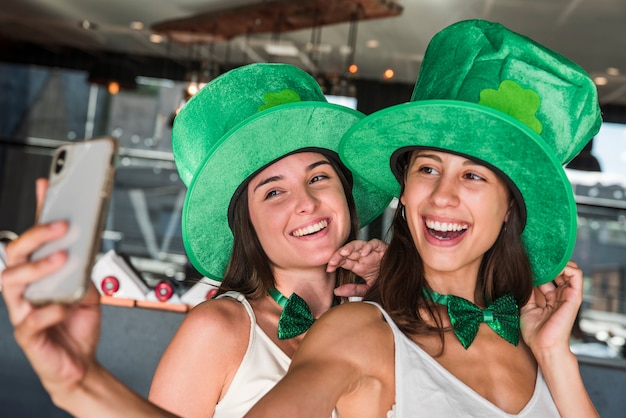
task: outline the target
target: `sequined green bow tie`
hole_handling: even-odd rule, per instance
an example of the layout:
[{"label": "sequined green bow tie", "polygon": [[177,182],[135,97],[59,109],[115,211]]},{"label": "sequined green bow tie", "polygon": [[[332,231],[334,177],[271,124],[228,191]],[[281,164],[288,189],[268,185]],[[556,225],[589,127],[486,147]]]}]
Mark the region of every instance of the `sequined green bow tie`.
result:
[{"label": "sequined green bow tie", "polygon": [[288,298],[281,294],[278,290],[273,288],[268,291],[272,297],[283,309],[278,324],[278,339],[288,339],[293,338],[307,331],[315,321],[308,305],[301,297],[294,293]]},{"label": "sequined green bow tie", "polygon": [[483,310],[466,299],[452,295],[442,295],[434,291],[424,289],[425,296],[436,303],[447,306],[448,313],[456,335],[466,350],[471,345],[478,331],[480,323],[484,322],[505,340],[517,346],[519,342],[519,310],[513,295],[505,295],[496,299],[493,303]]}]

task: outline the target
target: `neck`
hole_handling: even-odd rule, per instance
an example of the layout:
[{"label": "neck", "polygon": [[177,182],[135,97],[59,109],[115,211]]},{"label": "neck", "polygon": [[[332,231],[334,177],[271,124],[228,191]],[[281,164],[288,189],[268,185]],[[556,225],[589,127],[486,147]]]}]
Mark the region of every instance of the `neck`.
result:
[{"label": "neck", "polygon": [[450,272],[432,271],[425,269],[425,275],[428,285],[436,292],[443,295],[450,294],[464,298],[475,303],[474,297],[477,284],[477,277],[478,273],[477,269],[470,269],[473,271],[467,271],[468,269]]},{"label": "neck", "polygon": [[287,298],[293,293],[295,293],[306,301],[314,318],[317,318],[333,306],[336,277],[336,273],[326,273],[325,266],[321,269],[293,270],[288,270],[274,269],[275,288]]}]

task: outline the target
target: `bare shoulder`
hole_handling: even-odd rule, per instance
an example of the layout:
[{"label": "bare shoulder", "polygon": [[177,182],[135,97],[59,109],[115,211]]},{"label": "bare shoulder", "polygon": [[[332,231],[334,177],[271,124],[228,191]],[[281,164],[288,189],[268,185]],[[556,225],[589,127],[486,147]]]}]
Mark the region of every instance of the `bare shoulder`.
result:
[{"label": "bare shoulder", "polygon": [[183,416],[200,416],[206,413],[211,414],[215,406],[227,390],[239,366],[248,346],[250,331],[250,322],[245,307],[238,301],[228,298],[204,302],[194,307],[185,317],[163,355],[155,372],[149,396],[150,400],[165,408]]},{"label": "bare shoulder", "polygon": [[[311,347],[312,351],[326,347],[333,346],[333,355],[340,356],[342,360],[357,361],[369,361],[372,357],[382,353],[383,348],[385,352],[389,342],[393,343],[393,336],[379,309],[371,304],[360,302],[349,302],[333,308],[326,313],[312,326],[298,351],[306,353],[307,348]],[[358,352],[353,351],[358,347]]]},{"label": "bare shoulder", "polygon": [[363,331],[370,332],[383,331],[386,327],[386,323],[380,310],[375,306],[369,303],[359,302],[349,302],[335,307],[331,309],[320,318],[319,322],[314,325],[334,328],[336,332],[344,332],[348,330],[355,332]]},{"label": "bare shoulder", "polygon": [[250,321],[245,307],[239,302],[230,298],[222,298],[203,302],[191,309],[181,324],[178,333],[189,333],[196,343],[204,338],[215,339],[216,337],[229,339],[234,338],[240,338],[247,340],[249,336]]},{"label": "bare shoulder", "polygon": [[[239,351],[245,352],[249,339],[250,331],[250,322],[245,307],[238,301],[228,298],[202,302],[189,311],[177,330],[161,360],[161,364],[171,361],[175,364],[180,364],[185,359],[202,358],[209,353],[212,357],[224,360],[229,359],[231,355]],[[233,350],[233,347],[243,347],[243,350]]]}]

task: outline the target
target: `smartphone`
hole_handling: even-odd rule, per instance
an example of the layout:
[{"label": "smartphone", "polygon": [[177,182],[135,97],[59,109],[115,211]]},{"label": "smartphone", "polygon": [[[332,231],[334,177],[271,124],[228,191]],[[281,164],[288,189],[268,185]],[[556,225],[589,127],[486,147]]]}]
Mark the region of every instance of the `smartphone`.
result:
[{"label": "smartphone", "polygon": [[38,260],[60,250],[67,251],[68,258],[64,266],[55,273],[29,285],[25,290],[24,297],[33,304],[60,303],[72,303],[83,297],[91,279],[91,272],[96,256],[99,251],[114,177],[118,144],[116,138],[104,137],[62,145],[55,150],[49,173],[49,184],[37,222],[41,224],[59,220],[67,220],[69,228],[66,234],[60,239],[46,244],[32,254],[31,259]]}]

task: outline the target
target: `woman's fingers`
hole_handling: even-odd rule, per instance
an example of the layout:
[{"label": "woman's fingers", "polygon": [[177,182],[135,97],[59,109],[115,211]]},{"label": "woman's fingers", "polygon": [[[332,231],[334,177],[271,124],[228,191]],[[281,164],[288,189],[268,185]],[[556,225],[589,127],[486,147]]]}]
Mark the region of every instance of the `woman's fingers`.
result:
[{"label": "woman's fingers", "polygon": [[362,298],[367,292],[369,286],[365,284],[344,284],[334,289],[334,294],[337,296],[351,298],[355,297],[358,298]]},{"label": "woman's fingers", "polygon": [[9,315],[9,319],[14,326],[22,322],[24,318],[30,314],[34,309],[29,302],[24,299],[23,294],[28,285],[49,275],[60,269],[66,261],[67,257],[66,253],[60,252],[34,262],[21,264],[17,266],[6,269],[2,274],[2,293]]},{"label": "woman's fingers", "polygon": [[335,271],[338,267],[345,267],[345,262],[355,257],[358,259],[360,250],[363,249],[364,241],[359,240],[355,240],[348,243],[336,250],[330,258],[327,267],[327,272],[331,272]]},{"label": "woman's fingers", "polygon": [[14,332],[15,338],[22,348],[30,346],[35,339],[38,338],[39,334],[60,323],[65,319],[67,308],[60,304],[52,304],[36,308],[19,323],[15,325]]},{"label": "woman's fingers", "polygon": [[31,254],[37,249],[49,242],[61,238],[67,232],[68,226],[66,221],[57,221],[48,224],[36,225],[32,227],[21,235],[19,238],[8,243],[6,249],[7,267],[12,267],[29,261]]},{"label": "woman's fingers", "polygon": [[3,285],[11,287],[20,286],[24,286],[37,281],[59,270],[64,264],[67,259],[67,253],[59,251],[41,259],[34,261],[17,265],[6,270],[3,274]]}]

